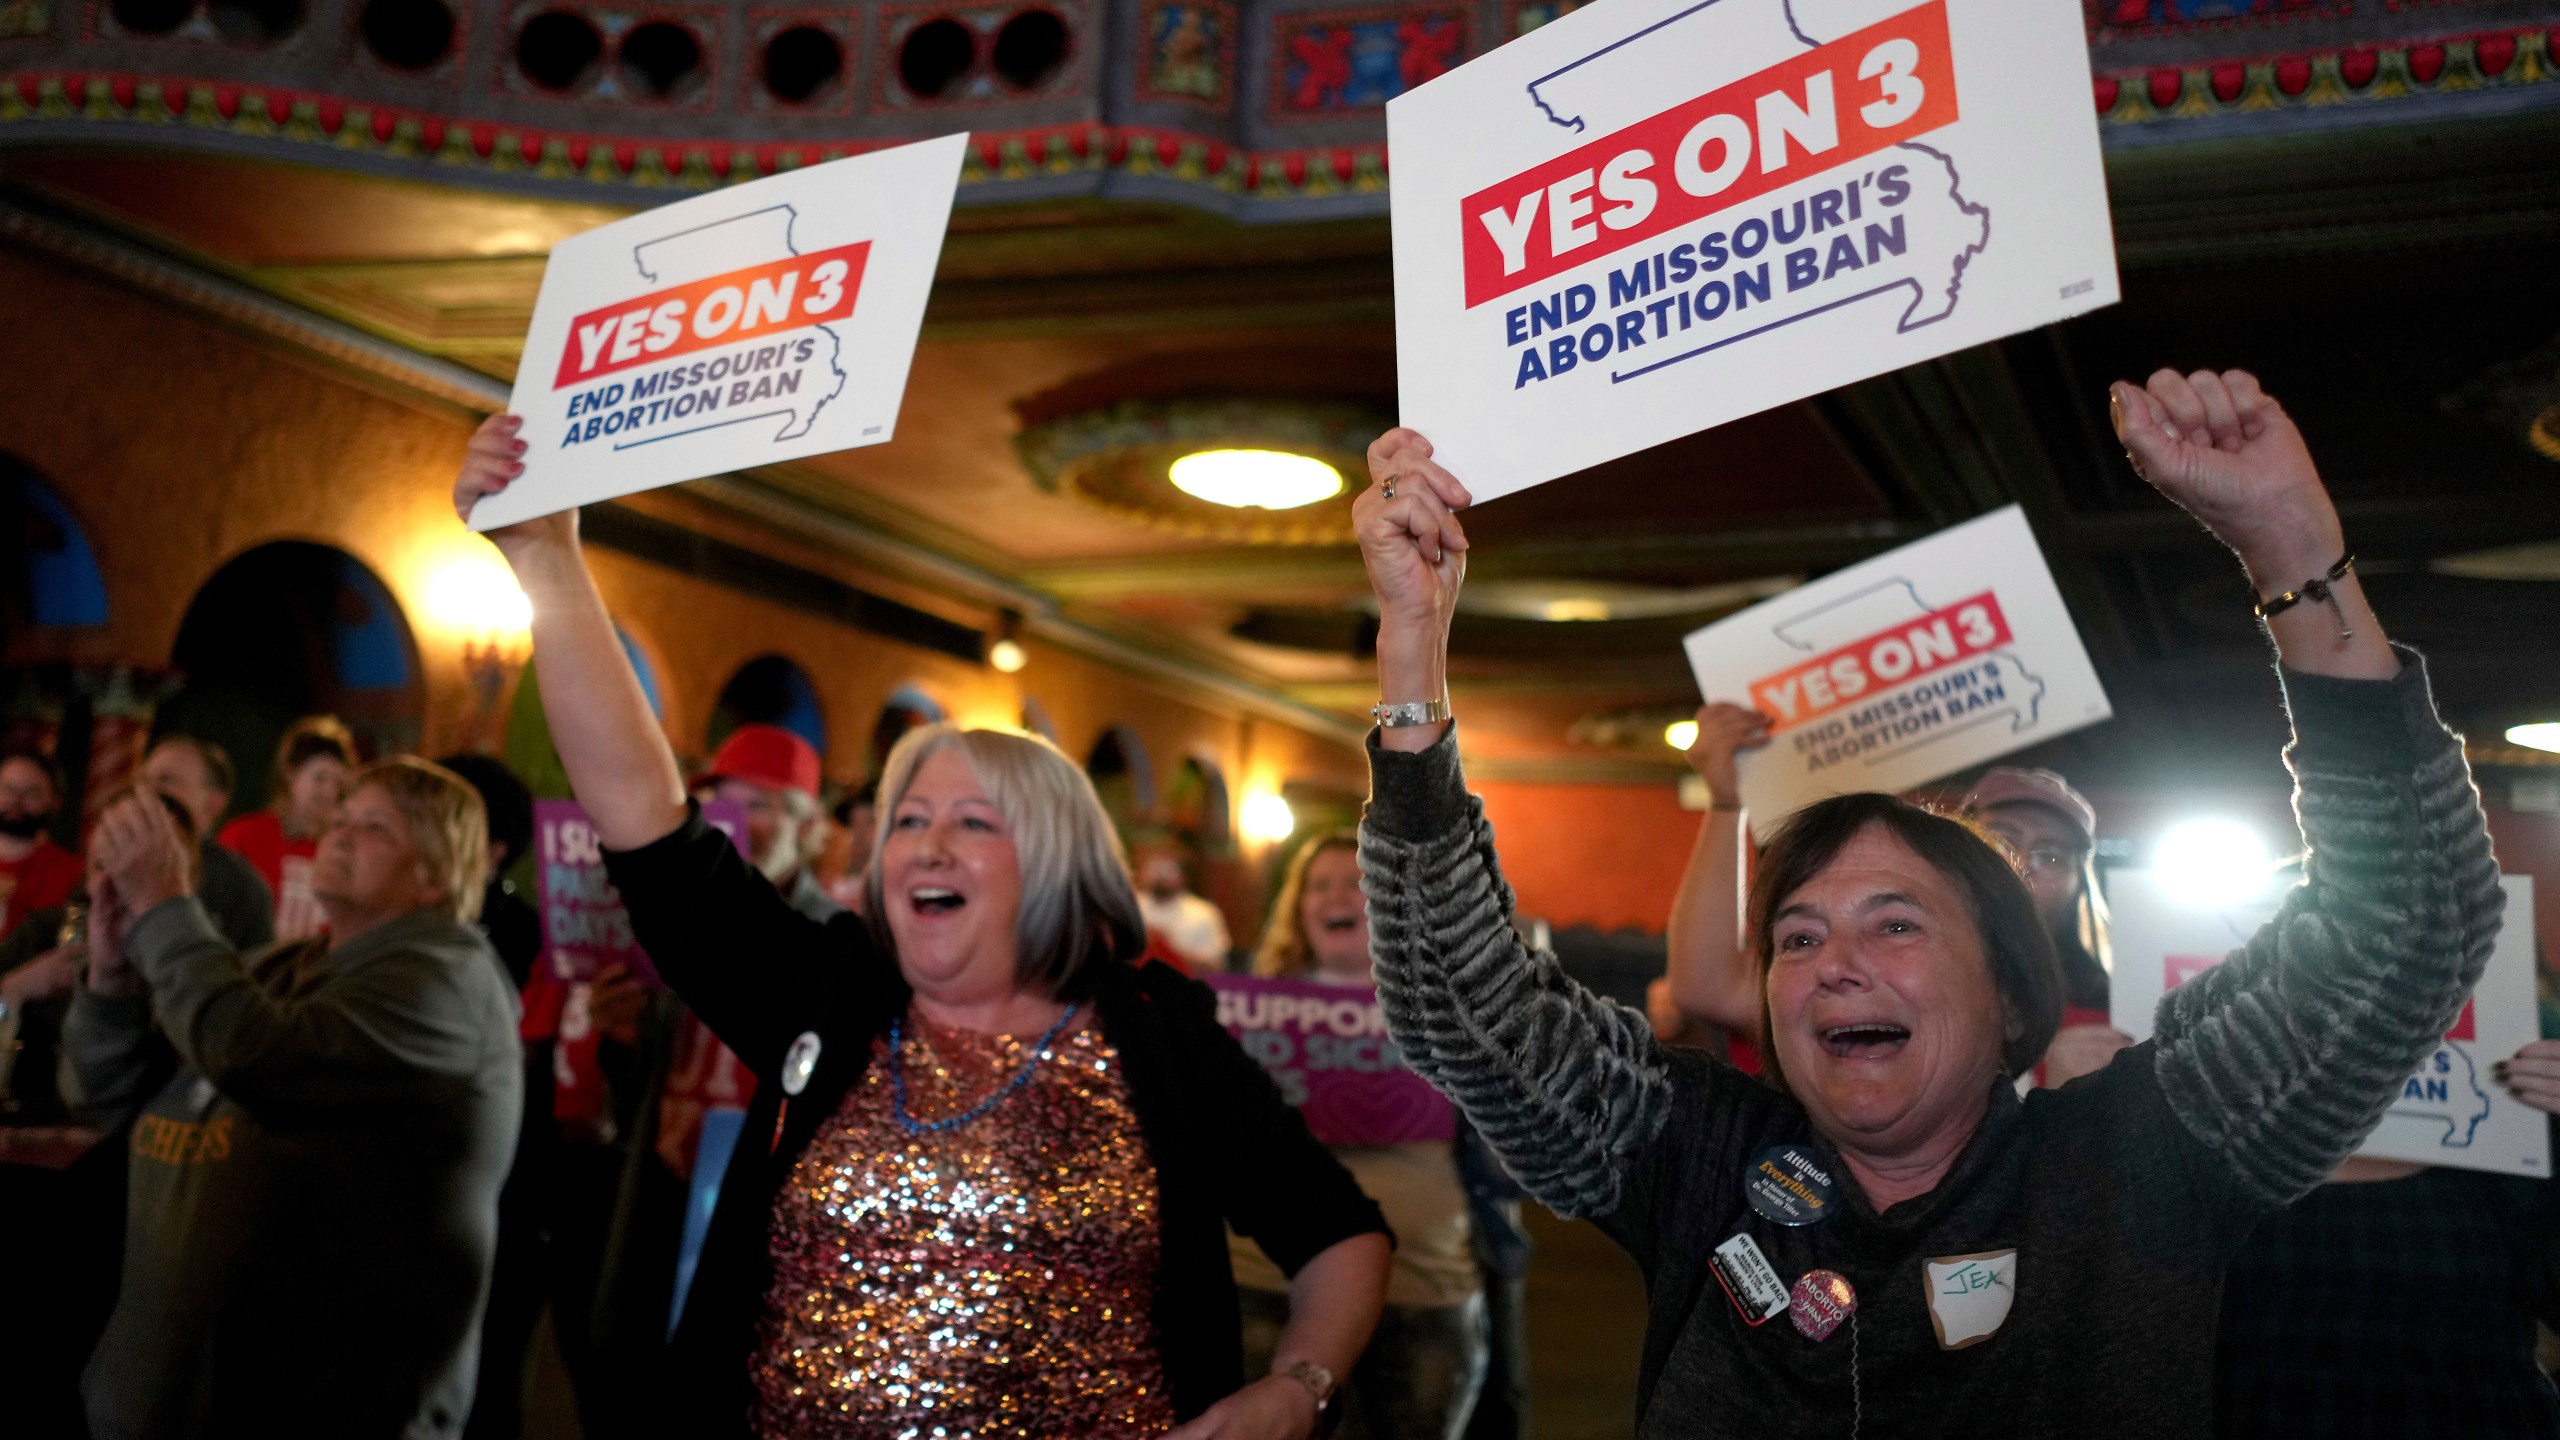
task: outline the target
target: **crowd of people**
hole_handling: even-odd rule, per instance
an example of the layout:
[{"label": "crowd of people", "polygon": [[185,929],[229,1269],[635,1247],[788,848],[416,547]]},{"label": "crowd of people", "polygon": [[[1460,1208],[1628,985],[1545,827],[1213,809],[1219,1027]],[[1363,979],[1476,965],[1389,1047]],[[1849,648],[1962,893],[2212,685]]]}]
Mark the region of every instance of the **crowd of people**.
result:
[{"label": "crowd of people", "polygon": [[[2208,974],[2171,992],[2144,1044],[2114,1030],[2096,807],[2052,771],[1994,769],[1951,806],[1848,794],[1755,828],[1735,771],[1770,723],[1745,705],[1709,703],[1690,754],[1710,801],[1677,896],[1651,1020],[1578,984],[1514,905],[1447,706],[1446,641],[1466,563],[1465,485],[1409,430],[1381,437],[1353,516],[1379,611],[1372,797],[1360,829],[1307,836],[1290,855],[1258,942],[1241,951],[1172,846],[1127,851],[1088,778],[1051,744],[1016,732],[932,724],[907,733],[863,787],[830,795],[810,743],[777,725],[742,725],[688,775],[648,705],[587,571],[572,511],[491,532],[534,605],[534,659],[552,742],[650,965],[571,979],[545,963],[541,921],[505,876],[534,846],[533,796],[490,756],[371,758],[328,716],[286,729],[268,803],[235,818],[233,761],[206,737],[162,734],[74,852],[52,839],[66,787],[44,754],[0,756],[0,1072],[16,1291],[0,1343],[13,1434],[517,1436],[529,1350],[547,1312],[587,1435],[1517,1438],[1526,1433],[1525,1198],[1598,1224],[1645,1274],[1639,1434],[2560,1435],[2560,1395],[2535,1361],[2535,1322],[2560,1319],[2560,1227],[2543,1182],[2363,1160],[2353,1153],[2469,995],[2503,922],[2497,867],[2460,745],[2437,718],[2422,657],[2390,643],[2347,566],[2337,515],[2291,422],[2245,373],[2162,374],[2111,394],[2134,468],[2232,549],[2261,598],[2322,584],[2317,604],[2261,603],[2283,682],[2305,857],[2278,917]],[[1230,968],[1377,998],[1405,1063],[1456,1103],[1455,1139],[1328,1147],[1223,1025],[1200,973]],[[454,494],[461,514],[522,472],[512,419],[479,431]],[[2519,1100],[2560,1111],[2560,1044],[2538,1043],[2496,1072]]]}]

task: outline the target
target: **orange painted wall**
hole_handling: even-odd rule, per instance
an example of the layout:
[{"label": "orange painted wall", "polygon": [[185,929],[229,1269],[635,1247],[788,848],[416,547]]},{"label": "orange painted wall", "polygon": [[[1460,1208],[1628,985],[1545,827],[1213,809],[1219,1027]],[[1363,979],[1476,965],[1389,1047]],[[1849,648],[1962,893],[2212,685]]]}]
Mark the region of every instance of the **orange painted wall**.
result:
[{"label": "orange painted wall", "polygon": [[[475,416],[341,376],[79,272],[0,248],[0,334],[58,338],[0,388],[0,444],[43,474],[81,521],[107,581],[111,620],[104,632],[21,636],[11,662],[63,658],[166,664],[188,604],[227,560],[268,541],[294,539],[334,545],[370,566],[401,607],[420,653],[429,751],[462,733],[472,700],[460,663],[464,637],[440,628],[428,604],[428,579],[456,558],[494,564],[494,553],[453,518],[446,496]],[[817,682],[828,730],[830,776],[859,775],[879,711],[893,688],[912,684],[965,723],[1019,723],[1025,696],[1041,701],[1067,750],[1081,760],[1108,726],[1125,724],[1142,739],[1160,795],[1189,756],[1215,764],[1236,802],[1294,780],[1365,792],[1365,767],[1356,749],[1241,712],[1179,683],[1146,679],[1033,638],[1028,667],[1017,676],[868,634],[609,551],[590,552],[607,604],[653,662],[666,699],[669,736],[680,755],[700,756],[716,695],[741,664],[769,652],[792,658]],[[812,543],[764,532],[672,493],[636,503],[861,587],[984,629],[996,618],[985,606],[852,566]],[[1241,937],[1260,916],[1258,884],[1235,892],[1231,917]]]},{"label": "orange painted wall", "polygon": [[1697,832],[1699,816],[1680,809],[1672,786],[1566,785],[1483,783],[1476,785],[1495,830],[1502,865],[1523,912],[1540,916],[1559,929],[1585,924],[1603,930],[1633,928],[1659,934],[1666,927],[1671,903]]}]

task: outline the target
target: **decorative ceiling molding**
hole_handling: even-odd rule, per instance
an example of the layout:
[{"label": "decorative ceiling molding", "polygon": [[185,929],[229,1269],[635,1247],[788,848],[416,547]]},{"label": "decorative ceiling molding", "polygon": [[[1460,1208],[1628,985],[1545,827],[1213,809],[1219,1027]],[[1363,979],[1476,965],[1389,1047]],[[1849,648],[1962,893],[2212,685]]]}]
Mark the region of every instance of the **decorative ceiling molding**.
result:
[{"label": "decorative ceiling molding", "polygon": [[288,347],[335,368],[392,384],[443,404],[483,413],[503,408],[510,393],[505,382],[370,335],[354,327],[291,304],[241,282],[157,252],[82,222],[45,214],[8,198],[0,198],[0,237],[180,306],[227,326]]},{"label": "decorative ceiling molding", "polygon": [[[1056,100],[999,104],[987,115],[923,108],[902,112],[894,134],[884,121],[733,105],[736,115],[468,94],[421,106],[419,86],[362,66],[342,68],[315,88],[310,60],[298,53],[228,52],[204,75],[132,68],[136,59],[191,61],[196,55],[136,37],[40,35],[7,41],[23,58],[0,77],[0,141],[109,141],[206,148],[580,199],[716,188],[936,133],[963,118],[981,120],[962,171],[962,199],[970,204],[1077,195],[1170,200],[1239,220],[1290,221],[1385,213],[1389,166],[1381,109],[1353,106],[1312,129],[1268,123],[1110,123],[1096,119],[1008,125],[1058,109]],[[2099,46],[2092,96],[2110,149],[2560,106],[2560,69],[2547,25],[2358,41],[2351,20],[2323,25],[2299,52],[2228,51],[2258,32],[2236,31],[2213,42],[2218,52],[2129,70],[2108,67],[2109,46]],[[1087,104],[1107,114],[1175,112],[1120,104],[1093,79]],[[1301,24],[1319,12],[1256,10],[1252,23]],[[589,124],[537,124],[527,113],[564,115]],[[1129,44],[1105,27],[1087,43]],[[1270,144],[1302,134],[1319,143]],[[650,133],[691,125],[693,135]]]}]

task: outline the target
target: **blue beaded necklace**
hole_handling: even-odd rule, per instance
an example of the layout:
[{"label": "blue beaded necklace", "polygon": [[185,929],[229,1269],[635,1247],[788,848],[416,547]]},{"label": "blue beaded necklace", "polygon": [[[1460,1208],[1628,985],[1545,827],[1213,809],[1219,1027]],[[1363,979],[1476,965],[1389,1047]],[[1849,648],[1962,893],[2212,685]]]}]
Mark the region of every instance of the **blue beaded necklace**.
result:
[{"label": "blue beaded necklace", "polygon": [[893,1090],[893,1118],[908,1135],[915,1137],[948,1132],[970,1124],[991,1112],[1028,1080],[1054,1040],[1074,1018],[1080,1006],[1070,1005],[1061,1017],[1031,1047],[1029,1056],[1006,1084],[965,1112],[933,1121],[919,1121],[910,1116],[902,1059],[903,1015],[892,1023],[889,1067]]}]

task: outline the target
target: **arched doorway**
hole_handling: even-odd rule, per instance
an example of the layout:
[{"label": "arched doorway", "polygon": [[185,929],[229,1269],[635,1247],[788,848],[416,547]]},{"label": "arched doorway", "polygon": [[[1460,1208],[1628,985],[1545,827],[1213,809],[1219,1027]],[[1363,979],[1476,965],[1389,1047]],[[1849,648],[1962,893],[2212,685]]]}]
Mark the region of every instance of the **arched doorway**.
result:
[{"label": "arched doorway", "polygon": [[733,676],[716,699],[704,745],[708,754],[741,725],[755,723],[776,725],[801,737],[823,756],[827,747],[824,716],[815,684],[799,665],[780,655],[764,655],[746,663]]},{"label": "arched doorway", "polygon": [[1235,849],[1229,790],[1221,769],[1213,760],[1191,755],[1184,760],[1166,791],[1163,816],[1168,829],[1204,864],[1230,855]]},{"label": "arched doorway", "polygon": [[259,546],[231,560],[206,581],[185,614],[171,658],[183,681],[156,716],[155,733],[183,732],[216,741],[230,751],[238,767],[236,811],[265,804],[272,786],[272,749],[285,726],[300,715],[333,712],[350,725],[366,758],[414,750],[419,743],[423,701],[414,637],[396,601],[378,578],[356,558],[327,545],[287,540]]},{"label": "arched doorway", "polygon": [[25,629],[70,629],[102,627],[109,621],[106,587],[89,541],[73,512],[32,467],[5,451],[0,456],[0,575],[0,612],[5,612],[7,631],[13,643]]},{"label": "arched doorway", "polygon": [[1154,772],[1143,742],[1127,725],[1114,725],[1105,730],[1088,754],[1085,768],[1104,807],[1127,844],[1138,838],[1135,832],[1154,817],[1156,798]]},{"label": "arched doorway", "polygon": [[[507,717],[501,756],[538,798],[569,798],[572,792],[565,772],[553,746],[541,700],[538,673],[528,664],[521,672]],[[654,717],[664,724],[665,700],[657,669],[642,646],[617,620],[614,630]]]},{"label": "arched doorway", "polygon": [[904,736],[912,730],[945,721],[946,713],[935,700],[914,686],[902,686],[891,692],[873,728],[866,778],[877,778],[883,773],[889,753]]}]

